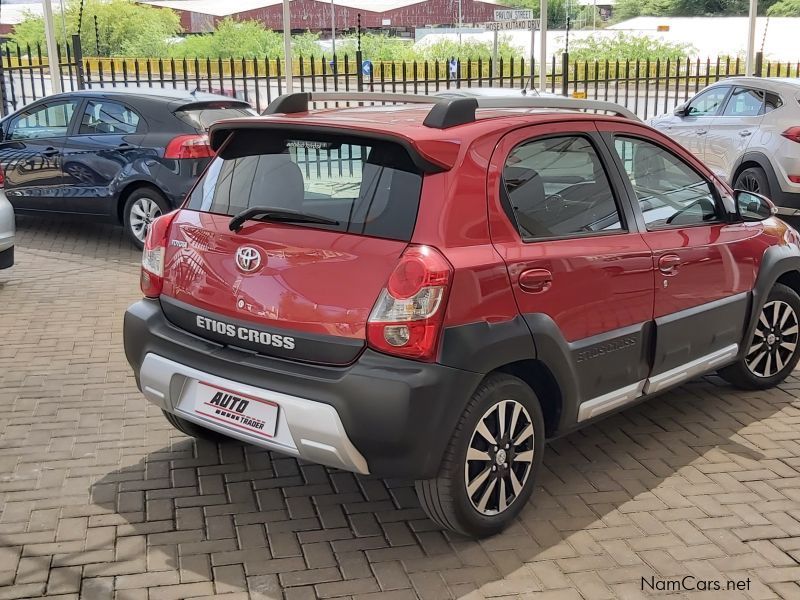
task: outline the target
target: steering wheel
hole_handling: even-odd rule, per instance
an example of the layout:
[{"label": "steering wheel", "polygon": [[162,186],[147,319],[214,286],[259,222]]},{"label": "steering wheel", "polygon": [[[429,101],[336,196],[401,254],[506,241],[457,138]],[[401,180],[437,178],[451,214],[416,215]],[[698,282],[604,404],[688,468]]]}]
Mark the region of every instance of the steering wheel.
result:
[{"label": "steering wheel", "polygon": [[557,193],[546,196],[543,204],[544,210],[549,213],[559,214],[565,207],[566,201],[563,196]]}]

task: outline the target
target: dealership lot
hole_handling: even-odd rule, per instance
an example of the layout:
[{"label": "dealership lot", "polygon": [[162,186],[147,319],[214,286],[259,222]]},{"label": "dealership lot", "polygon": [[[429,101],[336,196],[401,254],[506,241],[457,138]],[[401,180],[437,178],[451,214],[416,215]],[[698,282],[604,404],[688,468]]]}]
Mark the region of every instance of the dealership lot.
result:
[{"label": "dealership lot", "polygon": [[[123,310],[138,297],[139,254],[124,240],[122,228],[53,220],[18,218],[17,266],[0,274],[0,432],[0,598],[36,597],[150,599],[206,597],[298,600],[308,598],[576,598],[647,597],[675,581],[737,583],[750,589],[726,594],[725,598],[791,598],[800,596],[800,447],[798,439],[800,381],[794,376],[778,389],[765,392],[736,392],[717,378],[702,379],[551,444],[537,492],[517,523],[500,536],[478,542],[443,533],[424,517],[409,482],[379,480],[307,464],[232,442],[218,447],[181,436],[138,392],[122,351],[121,330]],[[673,597],[696,597],[691,590]]]}]

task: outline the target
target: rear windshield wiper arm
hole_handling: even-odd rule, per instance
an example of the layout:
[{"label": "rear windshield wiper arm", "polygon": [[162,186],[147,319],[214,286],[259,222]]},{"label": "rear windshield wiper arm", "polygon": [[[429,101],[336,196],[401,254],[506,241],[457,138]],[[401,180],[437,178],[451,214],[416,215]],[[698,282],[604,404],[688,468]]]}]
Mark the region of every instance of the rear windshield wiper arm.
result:
[{"label": "rear windshield wiper arm", "polygon": [[256,219],[276,222],[295,223],[305,223],[338,226],[340,222],[322,216],[311,214],[280,208],[264,206],[254,206],[246,209],[235,215],[231,220],[229,224],[230,231],[238,232],[245,221]]}]

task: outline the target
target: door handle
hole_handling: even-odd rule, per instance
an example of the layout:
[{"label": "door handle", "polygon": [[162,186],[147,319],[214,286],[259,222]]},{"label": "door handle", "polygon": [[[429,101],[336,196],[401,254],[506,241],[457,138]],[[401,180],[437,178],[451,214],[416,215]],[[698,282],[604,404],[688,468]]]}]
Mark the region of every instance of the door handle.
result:
[{"label": "door handle", "polygon": [[696,133],[698,135],[703,135],[707,134],[708,130],[697,130]]},{"label": "door handle", "polygon": [[752,131],[748,130],[741,130],[738,132],[740,137],[746,137],[752,135]]},{"label": "door handle", "polygon": [[117,146],[117,150],[122,152],[135,149],[136,147],[130,144],[124,143]]},{"label": "door handle", "polygon": [[521,290],[532,293],[541,293],[546,291],[552,286],[552,273],[546,269],[531,269],[521,272],[518,279]]},{"label": "door handle", "polygon": [[679,256],[675,254],[665,254],[660,257],[658,261],[658,267],[661,273],[665,275],[672,275],[676,274],[677,268],[680,264],[681,260]]},{"label": "door handle", "polygon": [[43,156],[48,157],[54,156],[60,154],[59,150],[53,147],[46,147],[41,153]]}]

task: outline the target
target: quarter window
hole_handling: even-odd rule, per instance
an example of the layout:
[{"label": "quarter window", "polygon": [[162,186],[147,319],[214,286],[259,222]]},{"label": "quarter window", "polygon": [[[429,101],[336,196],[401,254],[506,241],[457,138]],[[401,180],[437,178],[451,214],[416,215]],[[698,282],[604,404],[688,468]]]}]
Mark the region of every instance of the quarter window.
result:
[{"label": "quarter window", "polygon": [[783,104],[783,102],[779,95],[773,93],[767,92],[766,94],[765,109],[765,113],[771,112],[771,111],[781,107]]},{"label": "quarter window", "polygon": [[687,114],[689,116],[695,117],[716,115],[720,107],[724,101],[730,88],[729,86],[722,86],[713,88],[701,93],[691,101]]},{"label": "quarter window", "polygon": [[22,113],[12,120],[9,127],[7,140],[15,140],[62,137],[66,136],[71,119],[76,107],[77,101],[62,101],[36,107]]},{"label": "quarter window", "polygon": [[82,117],[79,133],[92,135],[103,134],[131,134],[136,132],[140,121],[139,115],[125,105],[115,102],[102,100],[104,101],[89,101]]},{"label": "quarter window", "polygon": [[735,88],[726,105],[723,116],[734,116],[738,117],[757,116],[763,113],[764,97],[764,92],[758,90],[743,88]]},{"label": "quarter window", "polygon": [[648,229],[663,227],[692,225],[713,222],[719,219],[715,197],[710,184],[685,162],[667,150],[646,141],[634,138],[618,137],[615,142],[615,148],[622,161],[634,190]]},{"label": "quarter window", "polygon": [[505,164],[503,174],[503,189],[522,239],[533,239],[619,231],[623,228],[615,199],[606,173],[593,146],[586,138],[578,136],[541,139],[525,143],[515,148],[510,154]]}]

